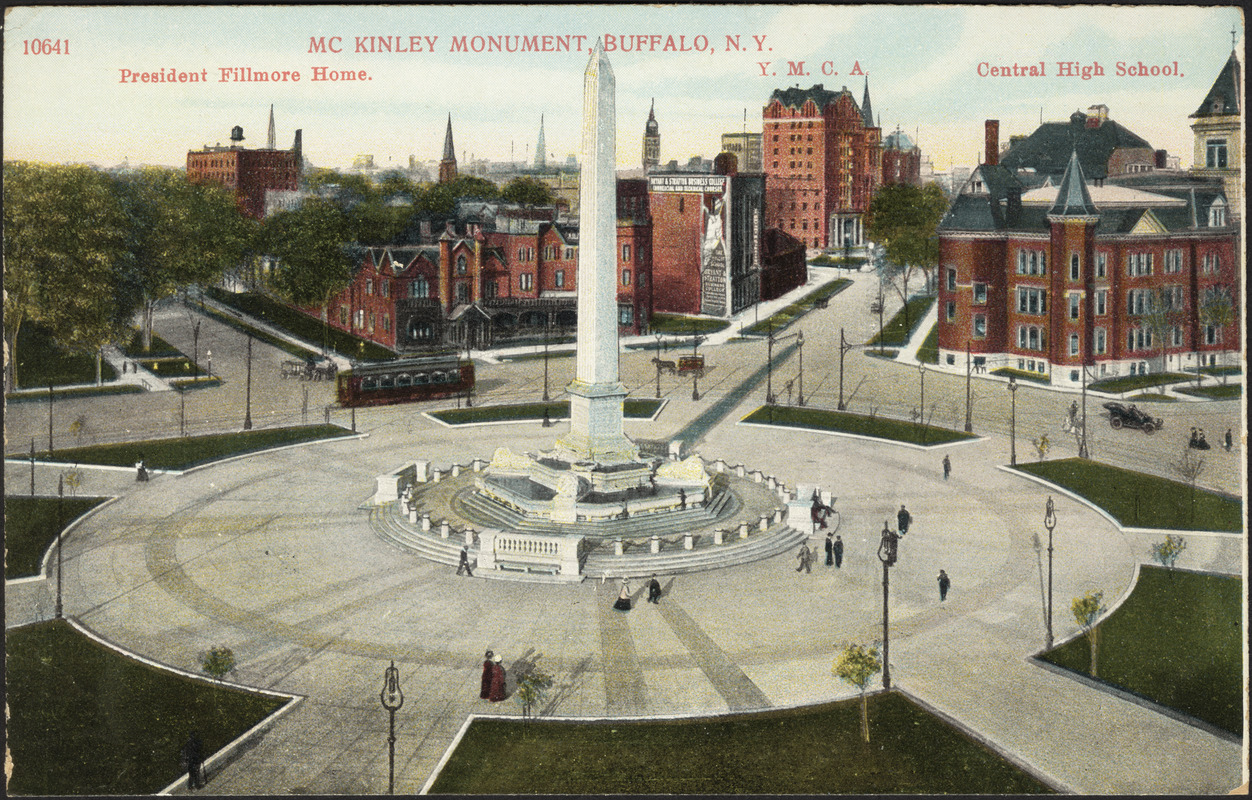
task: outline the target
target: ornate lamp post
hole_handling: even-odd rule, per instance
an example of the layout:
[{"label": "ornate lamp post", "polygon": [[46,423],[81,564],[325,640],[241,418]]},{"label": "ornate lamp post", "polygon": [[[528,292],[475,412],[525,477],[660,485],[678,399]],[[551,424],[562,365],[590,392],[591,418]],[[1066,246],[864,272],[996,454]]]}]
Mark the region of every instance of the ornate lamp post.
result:
[{"label": "ornate lamp post", "polygon": [[883,566],[883,685],[884,689],[890,690],[889,645],[889,608],[888,604],[889,590],[889,568],[895,564],[897,559],[899,536],[888,527],[885,522],[877,555]]},{"label": "ornate lamp post", "polygon": [[35,466],[36,458],[35,453],[34,438],[31,439],[30,458],[30,495],[33,499],[35,492]]},{"label": "ornate lamp post", "polygon": [[1052,625],[1053,617],[1053,531],[1056,525],[1056,518],[1053,500],[1049,495],[1046,505],[1044,524],[1048,531],[1048,588],[1047,611],[1047,633],[1046,645],[1049,650],[1053,647],[1053,629]]},{"label": "ornate lamp post", "polygon": [[803,348],[804,340],[803,331],[797,333],[797,342],[799,350],[799,369],[797,397],[797,405],[804,406],[805,402],[803,392]]},{"label": "ornate lamp post", "polygon": [[660,400],[661,394],[661,388],[660,384],[661,372],[661,360],[660,358],[662,342],[662,337],[660,333],[656,333],[655,336],[657,342],[656,353],[654,360],[656,371],[656,398]]},{"label": "ornate lamp post", "polygon": [[1015,409],[1016,405],[1015,398],[1018,387],[1014,376],[1010,375],[1008,387],[1011,397],[1011,466],[1016,466],[1015,429]]},{"label": "ornate lamp post", "polygon": [[252,423],[250,411],[251,385],[252,359],[252,337],[249,332],[247,342],[247,368],[246,391],[246,408],[243,429],[249,431],[252,427]]},{"label": "ornate lamp post", "polygon": [[198,341],[200,333],[201,321],[198,320],[193,323],[193,363],[198,367]]},{"label": "ornate lamp post", "polygon": [[211,349],[206,350],[207,365],[207,369],[208,377],[212,378],[212,354]]},{"label": "ornate lamp post", "polygon": [[62,512],[63,494],[63,475],[58,481],[57,528],[57,590],[55,608],[55,616],[58,620],[63,616],[62,593],[62,542],[63,516]]},{"label": "ornate lamp post", "polygon": [[388,739],[389,755],[389,784],[388,793],[394,795],[395,729],[395,713],[402,707],[404,699],[399,683],[399,673],[392,660],[390,665],[384,672],[384,685],[380,693],[380,700],[382,705],[389,713],[389,735]]},{"label": "ornate lamp post", "polygon": [[971,360],[970,345],[967,340],[967,360],[966,401],[964,431],[967,433],[972,433],[971,397],[972,364]]},{"label": "ornate lamp post", "polygon": [[54,394],[53,385],[49,384],[48,389],[49,393],[48,422],[48,451],[50,456],[54,453],[53,439],[53,412]]},{"label": "ornate lamp post", "polygon": [[545,319],[543,335],[544,347],[544,385],[542,398],[544,402],[548,402],[550,398],[549,391],[549,331],[546,313],[544,319]]},{"label": "ornate lamp post", "polygon": [[920,361],[918,365],[919,370],[920,390],[919,422],[921,425],[921,435],[923,444],[926,438],[926,425],[924,396],[924,378],[926,370],[926,364]]}]

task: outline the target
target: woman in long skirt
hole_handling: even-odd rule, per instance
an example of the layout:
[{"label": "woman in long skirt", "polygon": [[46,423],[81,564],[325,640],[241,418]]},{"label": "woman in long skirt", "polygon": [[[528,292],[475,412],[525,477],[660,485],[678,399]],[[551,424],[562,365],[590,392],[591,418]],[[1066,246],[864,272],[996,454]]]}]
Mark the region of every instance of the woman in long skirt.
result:
[{"label": "woman in long skirt", "polygon": [[624,578],[622,582],[618,598],[613,607],[617,610],[628,611],[632,609],[631,592],[628,580]]}]

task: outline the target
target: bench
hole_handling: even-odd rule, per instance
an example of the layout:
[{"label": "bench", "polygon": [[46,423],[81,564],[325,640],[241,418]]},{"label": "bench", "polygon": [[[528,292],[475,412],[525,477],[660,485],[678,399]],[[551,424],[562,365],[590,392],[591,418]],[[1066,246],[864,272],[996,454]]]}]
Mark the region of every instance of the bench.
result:
[{"label": "bench", "polygon": [[512,571],[523,572],[527,574],[536,573],[542,573],[555,576],[560,574],[560,564],[544,562],[521,561],[512,556],[511,560],[504,561],[498,560],[495,563],[497,569],[503,571]]}]

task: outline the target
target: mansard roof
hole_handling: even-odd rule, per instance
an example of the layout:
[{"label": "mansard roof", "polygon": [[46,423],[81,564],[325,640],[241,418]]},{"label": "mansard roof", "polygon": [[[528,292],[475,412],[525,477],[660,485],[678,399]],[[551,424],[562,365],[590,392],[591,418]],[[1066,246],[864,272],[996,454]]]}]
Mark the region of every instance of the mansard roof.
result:
[{"label": "mansard roof", "polygon": [[1191,116],[1191,118],[1217,116],[1238,115],[1240,111],[1241,93],[1239,89],[1239,64],[1236,52],[1232,51],[1231,55],[1198,109]]},{"label": "mansard roof", "polygon": [[775,89],[771,94],[769,103],[778,100],[784,107],[799,108],[804,105],[807,101],[812,100],[819,110],[836,102],[841,95],[846,95],[860,114],[860,110],[846,85],[838,92],[825,89],[823,84],[817,84],[808,89],[802,89],[797,86],[785,89]]},{"label": "mansard roof", "polygon": [[1109,118],[1096,127],[1088,127],[1086,114],[1077,111],[1067,122],[1044,122],[1029,136],[1012,144],[1009,150],[1000,160],[1001,164],[1011,169],[1030,168],[1041,174],[1059,175],[1064,172],[1072,152],[1077,152],[1086,179],[1099,180],[1108,176],[1108,162],[1115,150],[1133,148],[1152,148],[1151,143]]}]

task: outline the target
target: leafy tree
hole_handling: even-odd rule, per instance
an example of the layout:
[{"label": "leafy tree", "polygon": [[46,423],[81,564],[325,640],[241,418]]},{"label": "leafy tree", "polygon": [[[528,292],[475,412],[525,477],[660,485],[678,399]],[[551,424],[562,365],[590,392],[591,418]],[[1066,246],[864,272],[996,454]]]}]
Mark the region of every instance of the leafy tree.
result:
[{"label": "leafy tree", "polygon": [[553,684],[553,677],[537,669],[533,669],[518,677],[517,682],[516,698],[523,708],[523,720],[530,720],[533,707],[541,702],[546,692]]},{"label": "leafy tree", "polygon": [[298,209],[276,213],[265,220],[261,236],[262,245],[265,251],[279,258],[280,264],[270,286],[285,300],[299,306],[322,306],[324,323],[329,326],[328,304],[331,298],[349,285],[353,275],[352,240],[349,223],[341,211],[329,202],[314,197]]},{"label": "leafy tree", "polygon": [[1083,597],[1072,599],[1072,613],[1090,644],[1091,651],[1090,664],[1090,677],[1097,677],[1098,667],[1098,627],[1097,622],[1101,614],[1107,610],[1102,603],[1103,594],[1101,590],[1087,592]]},{"label": "leafy tree", "polygon": [[1169,569],[1173,569],[1177,559],[1186,548],[1186,540],[1180,535],[1167,534],[1165,541],[1152,545],[1151,552],[1154,560]]},{"label": "leafy tree", "polygon": [[417,211],[438,215],[450,215],[454,210],[458,200],[465,199],[496,200],[500,195],[500,191],[496,185],[484,179],[471,176],[460,176],[445,183],[433,184],[426,188],[415,207]]},{"label": "leafy tree", "polygon": [[201,655],[201,666],[203,671],[215,679],[220,680],[227,674],[235,671],[236,665],[236,659],[232,650],[224,646],[217,646],[212,648],[207,652]]},{"label": "leafy tree", "polygon": [[390,170],[380,175],[378,181],[378,191],[380,196],[384,201],[393,200],[401,200],[410,205],[414,204],[421,195],[421,191],[417,184],[413,181],[403,172],[399,170]]},{"label": "leafy tree", "polygon": [[212,284],[240,263],[252,244],[253,228],[240,213],[233,194],[217,184],[190,182],[182,171],[164,168],[147,168],[123,181],[123,198],[131,219],[130,246],[135,257],[133,268],[125,278],[142,298],[142,347],[150,351],[153,313],[158,302],[190,284]]},{"label": "leafy tree", "polygon": [[509,182],[500,193],[501,199],[526,206],[549,206],[553,204],[556,198],[550,187],[541,181],[531,176],[520,176]]},{"label": "leafy tree", "polygon": [[117,279],[130,262],[126,236],[130,224],[110,176],[87,167],[51,165],[28,162],[6,162],[3,167],[4,275],[4,336],[8,354],[5,365],[5,391],[16,388],[17,341],[20,328],[29,321],[50,329],[57,343],[71,352],[99,354],[99,349],[120,334],[131,311]]},{"label": "leafy tree", "polygon": [[909,323],[907,306],[909,281],[917,271],[921,271],[930,285],[931,272],[937,267],[939,250],[938,246],[937,227],[948,207],[948,201],[941,188],[934,182],[921,187],[905,184],[886,184],[876,193],[867,211],[866,231],[868,238],[884,247],[886,259],[883,263],[884,276],[905,304],[905,323]]},{"label": "leafy tree", "polygon": [[1157,287],[1149,293],[1144,312],[1139,318],[1140,324],[1149,331],[1154,340],[1158,344],[1159,356],[1159,370],[1163,375],[1167,370],[1167,356],[1166,352],[1174,327],[1181,321],[1181,310],[1174,307],[1167,291],[1162,287]]},{"label": "leafy tree", "polygon": [[[1200,304],[1199,311],[1200,320],[1203,325],[1214,327],[1218,332],[1219,338],[1226,327],[1234,323],[1235,305],[1229,287],[1219,285],[1205,291]],[[1222,375],[1223,386],[1227,381],[1227,376],[1224,369]],[[1225,356],[1223,352],[1223,366],[1225,366]],[[1199,365],[1199,357],[1196,364]],[[1199,372],[1196,379],[1199,380]]]},{"label": "leafy tree", "polygon": [[835,676],[859,689],[862,701],[862,731],[865,742],[870,742],[866,688],[876,674],[881,671],[882,665],[878,650],[872,646],[856,644],[846,644],[835,661],[831,671]]},{"label": "leafy tree", "polygon": [[1174,472],[1183,478],[1190,485],[1190,522],[1194,525],[1196,484],[1205,467],[1205,458],[1187,445],[1179,459],[1170,465]]},{"label": "leafy tree", "polygon": [[1042,434],[1038,439],[1031,440],[1032,445],[1037,451],[1039,461],[1043,461],[1050,450],[1050,443],[1046,434]]}]

